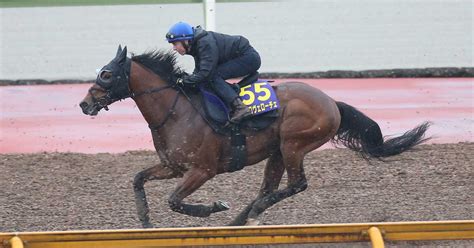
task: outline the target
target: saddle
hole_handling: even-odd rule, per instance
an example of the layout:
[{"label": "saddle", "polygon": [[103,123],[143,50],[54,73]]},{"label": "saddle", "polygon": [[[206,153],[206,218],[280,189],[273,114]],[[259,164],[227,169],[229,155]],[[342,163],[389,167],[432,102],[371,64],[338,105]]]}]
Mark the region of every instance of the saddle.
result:
[{"label": "saddle", "polygon": [[257,131],[264,129],[273,123],[279,115],[279,102],[275,92],[270,84],[272,81],[266,81],[258,80],[258,71],[245,77],[236,84],[231,85],[238,92],[241,99],[251,110],[253,116],[243,120],[239,123],[229,123],[229,117],[231,109],[220,99],[208,85],[199,85],[198,94],[191,96],[191,102],[214,131],[219,134],[231,137],[232,155],[230,164],[228,170],[230,172],[242,169],[246,164],[247,159],[246,144],[246,137],[242,132],[243,129]]}]

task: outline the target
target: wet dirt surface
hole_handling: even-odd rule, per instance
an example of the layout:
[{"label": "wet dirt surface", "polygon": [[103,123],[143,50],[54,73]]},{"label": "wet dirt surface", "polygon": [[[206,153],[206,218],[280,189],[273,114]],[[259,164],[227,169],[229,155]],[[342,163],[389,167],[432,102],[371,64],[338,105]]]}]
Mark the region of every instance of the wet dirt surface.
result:
[{"label": "wet dirt surface", "polygon": [[[474,143],[424,145],[398,156],[390,158],[387,162],[375,161],[366,162],[348,149],[328,149],[309,153],[305,159],[305,168],[309,186],[307,190],[272,207],[260,217],[261,224],[269,225],[410,221],[425,221],[474,219],[473,175],[474,153]],[[135,210],[132,182],[136,173],[160,161],[153,151],[133,151],[119,154],[102,153],[98,154],[60,153],[0,154],[0,232],[141,228]],[[214,214],[207,218],[190,217],[173,212],[168,208],[167,199],[178,179],[148,182],[145,186],[150,204],[152,222],[157,227],[222,226],[228,223],[256,196],[262,179],[263,162],[236,172],[219,175],[205,184],[195,193],[186,199],[188,203],[208,204],[217,200],[227,201],[232,206],[229,211]],[[474,244],[469,241],[442,241],[442,245],[469,246]],[[432,247],[434,243],[416,242],[418,246]],[[280,188],[286,184],[285,176]]]}]

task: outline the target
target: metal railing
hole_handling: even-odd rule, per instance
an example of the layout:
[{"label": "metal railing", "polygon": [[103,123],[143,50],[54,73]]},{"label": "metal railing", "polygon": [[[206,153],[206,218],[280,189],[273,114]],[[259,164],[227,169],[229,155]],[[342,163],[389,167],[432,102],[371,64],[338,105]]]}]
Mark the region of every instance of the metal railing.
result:
[{"label": "metal railing", "polygon": [[122,230],[69,231],[0,233],[0,247],[22,248],[24,246],[30,248],[40,247],[44,248],[63,247],[73,248],[86,247],[141,247],[218,245],[274,244],[325,243],[370,242],[375,248],[384,247],[384,240],[393,241],[434,240],[451,240],[474,239],[474,220],[460,220],[458,221],[403,222],[364,223],[344,224],[325,224],[303,225],[270,226],[219,227],[167,228]]}]

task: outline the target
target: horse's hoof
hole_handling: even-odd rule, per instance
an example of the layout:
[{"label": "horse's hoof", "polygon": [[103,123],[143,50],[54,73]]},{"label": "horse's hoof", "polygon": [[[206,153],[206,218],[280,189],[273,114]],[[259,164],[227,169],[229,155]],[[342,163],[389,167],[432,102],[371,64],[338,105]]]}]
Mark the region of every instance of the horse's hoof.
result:
[{"label": "horse's hoof", "polygon": [[246,223],[246,226],[258,226],[259,224],[259,220],[251,218],[249,218]]},{"label": "horse's hoof", "polygon": [[225,211],[230,209],[230,205],[226,202],[219,200],[218,201],[214,203],[214,212],[216,212]]},{"label": "horse's hoof", "polygon": [[154,227],[151,223],[147,222],[148,223],[142,223],[143,228],[153,228]]},{"label": "horse's hoof", "polygon": [[229,226],[240,226],[243,225],[237,222],[233,221],[230,223],[226,225]]}]

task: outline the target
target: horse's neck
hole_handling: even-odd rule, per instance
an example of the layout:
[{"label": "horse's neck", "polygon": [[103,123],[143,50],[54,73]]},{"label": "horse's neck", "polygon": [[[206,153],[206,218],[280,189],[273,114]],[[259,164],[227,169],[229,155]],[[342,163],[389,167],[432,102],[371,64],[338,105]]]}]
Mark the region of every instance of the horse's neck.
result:
[{"label": "horse's neck", "polygon": [[[171,98],[175,95],[175,91],[171,89],[165,89],[158,92],[145,94],[133,98],[145,119],[150,125],[157,122],[161,121],[169,107],[172,100]],[[131,66],[129,86],[131,91],[135,94],[139,94],[146,91],[167,86],[167,83],[151,71],[135,62],[132,62]]]},{"label": "horse's neck", "polygon": [[[186,98],[171,87],[158,92],[144,95],[134,98],[135,101],[142,114],[152,129],[159,126],[156,130],[152,131],[153,142],[156,150],[160,158],[163,163],[171,163],[174,153],[180,153],[181,149],[175,149],[172,147],[180,147],[189,141],[198,140],[202,140],[202,137],[196,139],[196,137],[205,135],[204,129],[209,128]],[[132,63],[132,67],[130,77],[130,86],[132,92],[137,93],[142,92],[146,90],[155,89],[167,86],[167,83],[155,74],[139,65]],[[201,131],[190,131],[190,128]],[[176,106],[173,107],[176,99]]]},{"label": "horse's neck", "polygon": [[153,88],[163,87],[167,85],[167,84],[164,80],[147,68],[133,61],[132,61],[131,65],[130,76],[130,80],[129,85],[132,92],[137,93],[152,89]]}]

